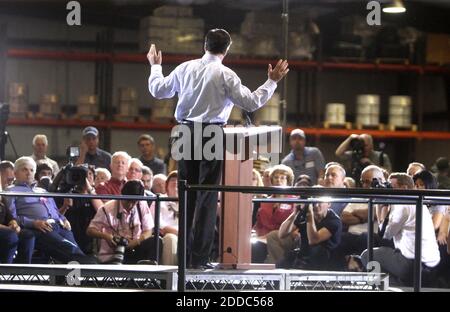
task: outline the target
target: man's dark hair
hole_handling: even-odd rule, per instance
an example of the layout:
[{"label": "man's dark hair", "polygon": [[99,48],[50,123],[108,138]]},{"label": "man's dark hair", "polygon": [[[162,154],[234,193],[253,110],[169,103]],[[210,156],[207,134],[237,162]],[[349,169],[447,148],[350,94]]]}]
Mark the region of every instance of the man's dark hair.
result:
[{"label": "man's dark hair", "polygon": [[141,141],[147,140],[151,142],[153,144],[155,143],[154,139],[151,135],[147,134],[142,134],[138,139],[137,143],[140,144]]},{"label": "man's dark hair", "polygon": [[141,181],[137,180],[128,180],[124,185],[121,191],[121,194],[124,195],[139,195],[143,196],[145,190],[143,185]]},{"label": "man's dark hair", "polygon": [[214,54],[225,54],[228,48],[231,43],[231,38],[229,34],[226,30],[222,29],[213,29],[208,31],[205,38],[205,49],[210,52]]},{"label": "man's dark hair", "polygon": [[152,175],[153,177],[153,172],[150,168],[146,166],[142,166],[142,174],[144,175],[149,174],[147,175]]},{"label": "man's dark hair", "polygon": [[52,173],[53,176],[53,171],[49,164],[47,163],[41,163],[37,165],[35,175],[35,179],[38,180],[39,180],[39,176],[41,172],[41,171],[46,170],[50,170]]},{"label": "man's dark hair", "polygon": [[431,172],[427,171],[426,169],[415,174],[413,177],[414,183],[418,179],[422,180],[424,184],[426,189],[436,189],[438,188],[438,184],[436,179]]},{"label": "man's dark hair", "polygon": [[14,170],[14,165],[11,161],[5,160],[4,160],[0,162],[0,172],[2,172],[7,169],[9,168],[10,169]]}]

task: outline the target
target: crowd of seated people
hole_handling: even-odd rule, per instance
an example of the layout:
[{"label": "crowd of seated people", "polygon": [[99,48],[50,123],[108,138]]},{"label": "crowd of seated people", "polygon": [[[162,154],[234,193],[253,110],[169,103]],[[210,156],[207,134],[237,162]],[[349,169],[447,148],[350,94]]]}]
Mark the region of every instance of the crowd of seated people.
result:
[{"label": "crowd of seated people", "polygon": [[[48,141],[46,135],[38,134],[31,140],[32,156],[19,158],[13,162],[6,160],[0,162],[1,189],[5,192],[0,201],[0,263],[29,263],[40,261],[95,263],[114,263],[118,237],[127,239],[123,259],[123,263],[152,263],[156,259],[155,240],[160,239],[159,264],[177,265],[178,213],[178,202],[160,201],[160,228],[157,234],[154,228],[155,204],[153,200],[134,201],[79,198],[54,199],[45,197],[8,196],[7,192],[19,192],[41,193],[58,191],[63,193],[70,191],[59,187],[66,177],[62,166],[47,156]],[[360,203],[334,202],[325,198],[314,198],[319,202],[312,204],[299,204],[259,202],[253,204],[252,262],[271,263],[278,267],[326,270],[364,270],[367,263],[368,205]],[[339,162],[326,162],[318,148],[305,146],[306,138],[303,131],[295,129],[289,138],[292,149],[280,164],[269,167],[256,167],[252,173],[253,186],[348,188],[372,188],[389,182],[394,189],[436,189],[448,187],[450,161],[442,156],[429,168],[418,162],[411,162],[404,172],[394,172],[387,154],[373,150],[373,139],[368,135],[351,135],[335,150]],[[141,154],[134,158],[124,151],[117,151],[111,154],[99,148],[100,133],[95,127],[87,127],[82,133],[79,157],[74,164],[85,169],[86,179],[69,189],[76,194],[168,196],[178,198],[178,175],[176,170],[167,174],[165,166],[155,153],[157,142],[149,135],[142,135],[136,140]],[[407,285],[411,283],[414,254],[415,205],[374,205],[374,260],[379,262],[382,270],[390,274],[394,282]],[[446,205],[430,205],[423,208],[422,259],[424,270],[432,273],[435,285],[450,285],[449,235],[450,211]],[[362,145],[361,158],[355,164],[351,140],[359,140]],[[254,198],[291,198],[295,196],[255,194]],[[360,170],[357,177],[351,165],[357,165]]]}]

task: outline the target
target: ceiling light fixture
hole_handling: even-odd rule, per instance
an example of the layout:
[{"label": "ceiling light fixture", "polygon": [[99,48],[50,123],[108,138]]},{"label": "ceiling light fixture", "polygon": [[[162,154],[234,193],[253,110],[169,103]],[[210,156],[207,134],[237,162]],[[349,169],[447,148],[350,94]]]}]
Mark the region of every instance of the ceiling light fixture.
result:
[{"label": "ceiling light fixture", "polygon": [[402,0],[395,0],[391,1],[382,8],[383,12],[388,13],[402,13],[406,12],[406,9],[403,4]]}]

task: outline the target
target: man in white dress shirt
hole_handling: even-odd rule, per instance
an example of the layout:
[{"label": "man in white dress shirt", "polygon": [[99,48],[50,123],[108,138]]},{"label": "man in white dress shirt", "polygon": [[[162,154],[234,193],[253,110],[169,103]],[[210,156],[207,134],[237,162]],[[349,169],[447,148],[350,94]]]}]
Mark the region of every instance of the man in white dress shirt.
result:
[{"label": "man in white dress shirt", "polygon": [[[234,104],[247,111],[253,111],[263,106],[272,96],[278,83],[289,71],[287,61],[279,60],[275,67],[268,65],[268,79],[256,91],[252,92],[242,84],[240,79],[235,72],[222,64],[231,44],[231,38],[228,32],[222,29],[212,29],[206,34],[204,47],[205,53],[202,58],[185,62],[179,65],[166,78],[162,73],[162,53],[157,51],[155,46],[151,45],[147,58],[151,66],[151,73],[149,79],[149,90],[153,97],[160,99],[173,97],[178,94],[178,102],[175,112],[175,117],[177,121],[191,129],[190,136],[191,151],[202,150],[205,144],[210,138],[203,138],[201,133],[194,133],[193,128],[202,130],[210,125],[222,126],[226,124]],[[212,268],[209,257],[213,245],[216,216],[218,192],[201,192],[197,194],[190,193],[187,199],[187,262],[190,267],[200,269]],[[187,184],[201,184],[220,185],[221,175],[223,159],[215,159],[209,160],[202,156],[200,160],[188,156],[180,159],[178,164],[179,174],[179,180],[187,180]]]},{"label": "man in white dress shirt", "polygon": [[[388,217],[389,218],[384,235],[384,239],[393,239],[395,249],[385,246],[374,249],[373,260],[379,262],[382,270],[399,279],[400,283],[412,283],[415,253],[415,237],[416,205],[391,205]],[[436,239],[431,216],[428,209],[424,206],[422,210],[422,264],[429,268],[434,268],[440,263],[440,254]],[[405,173],[392,173],[389,178],[392,187],[398,189],[414,189],[414,184],[412,178]],[[363,265],[367,266],[367,249],[361,256]],[[379,220],[380,224],[384,220]]]}]

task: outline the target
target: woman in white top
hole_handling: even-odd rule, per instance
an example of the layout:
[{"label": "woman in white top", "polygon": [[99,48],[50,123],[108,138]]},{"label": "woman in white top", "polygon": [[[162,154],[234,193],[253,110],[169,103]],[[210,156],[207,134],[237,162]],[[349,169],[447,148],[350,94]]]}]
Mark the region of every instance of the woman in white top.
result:
[{"label": "woman in white top", "polygon": [[[177,251],[178,229],[178,218],[179,214],[178,207],[178,202],[174,202],[162,201],[160,207],[160,233],[163,238],[163,252],[161,262],[164,265],[177,265]],[[174,197],[178,198],[178,175],[177,171],[171,171],[167,177],[165,185],[167,197]],[[154,216],[154,208],[153,211]]]}]

